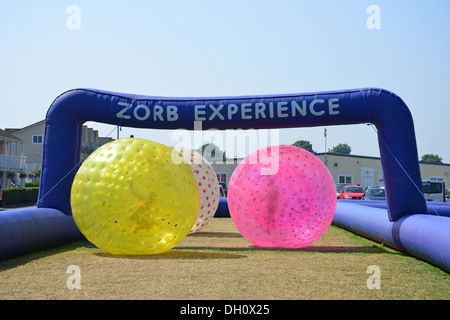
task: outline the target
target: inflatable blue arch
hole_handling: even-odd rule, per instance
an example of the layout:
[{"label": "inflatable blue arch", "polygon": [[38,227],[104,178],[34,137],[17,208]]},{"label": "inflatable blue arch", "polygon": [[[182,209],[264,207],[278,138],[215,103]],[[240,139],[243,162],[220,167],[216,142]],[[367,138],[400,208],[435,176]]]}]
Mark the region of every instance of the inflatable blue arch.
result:
[{"label": "inflatable blue arch", "polygon": [[[450,269],[450,207],[446,205],[435,206],[431,211],[423,195],[413,121],[410,111],[404,102],[396,95],[378,87],[351,90],[277,95],[197,98],[174,98],[117,93],[88,89],[76,89],[65,92],[54,100],[47,113],[43,151],[39,198],[37,208],[0,212],[0,260],[30,252],[56,246],[83,238],[71,215],[70,196],[71,186],[79,164],[82,127],[83,122],[91,121],[129,127],[163,129],[183,129],[194,130],[194,121],[202,121],[202,129],[263,129],[305,127],[371,123],[377,127],[381,161],[384,173],[387,201],[384,205],[368,202],[339,201],[333,223],[337,225],[425,260],[446,270]],[[220,210],[226,210],[223,204]]]}]

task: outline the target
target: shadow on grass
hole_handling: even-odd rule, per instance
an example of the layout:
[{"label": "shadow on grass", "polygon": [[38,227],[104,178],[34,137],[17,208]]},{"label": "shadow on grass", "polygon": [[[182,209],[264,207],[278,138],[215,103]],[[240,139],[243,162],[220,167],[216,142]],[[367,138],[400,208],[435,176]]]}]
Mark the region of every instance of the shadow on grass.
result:
[{"label": "shadow on grass", "polygon": [[370,246],[310,246],[302,248],[287,249],[283,248],[263,248],[255,246],[251,246],[256,250],[260,250],[265,251],[269,250],[276,251],[288,251],[311,252],[336,253],[369,253],[374,254],[385,253],[389,253],[384,248],[374,245]]},{"label": "shadow on grass", "polygon": [[394,254],[379,246],[373,245],[371,246],[311,246],[303,248],[288,249],[282,248],[264,248],[255,246],[243,247],[209,247],[193,246],[178,248],[178,250],[211,250],[230,251],[234,251],[259,252],[257,251],[266,252],[283,253],[296,252],[326,253],[355,253],[378,254],[385,253]]},{"label": "shadow on grass", "polygon": [[194,233],[187,235],[190,237],[210,237],[229,238],[243,238],[243,237],[240,233],[234,232],[197,232],[199,233]]},{"label": "shadow on grass", "polygon": [[248,256],[237,254],[228,253],[208,252],[201,252],[185,250],[172,249],[172,250],[163,253],[150,255],[115,255],[105,252],[98,252],[94,254],[101,257],[115,258],[120,259],[127,259],[150,260],[156,260],[185,259],[190,259],[194,260],[198,259],[202,260],[207,259],[238,259],[245,258]]},{"label": "shadow on grass", "polygon": [[0,271],[2,271],[20,266],[39,259],[65,252],[74,250],[82,248],[98,248],[87,240],[80,240],[82,241],[71,242],[57,247],[45,249],[23,254],[21,255],[4,260],[0,260]]}]

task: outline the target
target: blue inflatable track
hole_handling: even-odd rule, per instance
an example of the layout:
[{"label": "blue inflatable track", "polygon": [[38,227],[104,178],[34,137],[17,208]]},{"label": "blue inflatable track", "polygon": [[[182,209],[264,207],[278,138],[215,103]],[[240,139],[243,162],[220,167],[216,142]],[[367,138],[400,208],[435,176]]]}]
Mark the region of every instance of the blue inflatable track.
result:
[{"label": "blue inflatable track", "polygon": [[[387,199],[385,207],[339,203],[335,219],[341,226],[356,229],[370,230],[370,234],[364,235],[391,245],[435,264],[446,270],[450,270],[448,238],[434,239],[431,234],[438,234],[437,230],[446,230],[446,234],[450,234],[447,217],[430,214],[422,193],[422,188],[413,121],[410,111],[403,101],[396,95],[386,90],[377,88],[367,88],[337,91],[259,96],[184,98],[175,98],[117,93],[90,89],[75,89],[64,93],[55,99],[47,112],[43,151],[38,209],[4,211],[0,213],[0,260],[29,252],[56,246],[82,238],[71,216],[70,195],[71,186],[78,167],[80,153],[82,126],[86,121],[92,121],[129,127],[161,129],[181,129],[193,130],[196,123],[201,122],[202,129],[266,129],[323,126],[370,123],[377,128],[381,160],[384,174]],[[400,230],[390,242],[385,240],[389,228]],[[218,216],[227,210],[226,201],[222,199]],[[410,233],[413,227],[419,228],[426,225],[427,229],[417,233]],[[378,219],[372,218],[373,211],[384,217]],[[358,218],[354,212],[363,212]]]},{"label": "blue inflatable track", "polygon": [[433,205],[434,209],[428,208],[430,213],[409,215],[403,217],[394,222],[389,221],[386,212],[386,206],[384,201],[368,203],[362,200],[358,201],[340,200],[338,202],[333,224],[340,227],[406,253],[431,263],[442,268],[448,272],[450,268],[450,205],[446,204],[437,205]]}]

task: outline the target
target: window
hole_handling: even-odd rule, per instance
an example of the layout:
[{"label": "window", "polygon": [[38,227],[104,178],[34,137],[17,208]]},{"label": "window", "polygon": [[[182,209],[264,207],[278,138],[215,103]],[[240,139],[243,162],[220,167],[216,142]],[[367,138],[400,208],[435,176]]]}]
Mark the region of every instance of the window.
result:
[{"label": "window", "polygon": [[386,197],[385,190],[386,189],[379,188],[375,188],[377,189],[371,188],[373,189],[368,189],[367,194],[367,196],[376,197]]},{"label": "window", "polygon": [[353,176],[351,175],[339,175],[338,178],[338,183],[345,183],[352,184],[353,182]]},{"label": "window", "polygon": [[334,164],[334,167],[338,167],[338,163],[336,161]]},{"label": "window", "polygon": [[218,181],[220,184],[221,182],[226,184],[227,182],[227,173],[218,172],[216,173]]},{"label": "window", "polygon": [[423,189],[424,193],[442,193],[443,191],[443,184],[440,182],[430,182],[432,181],[426,182],[424,180],[423,185]]},{"label": "window", "polygon": [[32,143],[35,144],[42,144],[43,142],[43,136],[41,135],[33,135],[32,138]]},{"label": "window", "polygon": [[345,192],[350,193],[364,193],[364,189],[361,187],[346,187],[345,190]]}]

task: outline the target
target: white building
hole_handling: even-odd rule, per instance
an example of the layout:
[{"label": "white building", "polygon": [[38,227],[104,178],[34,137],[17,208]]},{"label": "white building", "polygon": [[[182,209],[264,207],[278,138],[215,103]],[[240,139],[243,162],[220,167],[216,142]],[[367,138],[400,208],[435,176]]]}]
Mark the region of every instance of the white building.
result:
[{"label": "white building", "polygon": [[44,134],[45,124],[45,120],[40,121],[20,129],[13,129],[9,128],[5,129],[5,131],[17,137],[23,141],[24,155],[26,158],[26,167],[25,171],[29,173],[33,172],[40,168],[42,163],[42,149]]},{"label": "white building", "polygon": [[[364,186],[362,187],[373,186],[384,186],[384,178],[380,157],[374,157],[355,155],[347,155],[328,153],[317,153],[316,156],[324,162],[332,175],[333,179],[336,183],[349,183]],[[439,164],[435,163],[419,162],[419,164],[422,180],[432,180],[448,182],[450,169],[450,164]]]},{"label": "white building", "polygon": [[[45,119],[22,128],[9,128],[2,131],[5,137],[0,137],[0,153],[3,149],[4,161],[8,160],[8,163],[14,163],[15,167],[3,170],[9,171],[31,173],[42,167],[43,143],[44,139],[45,123]],[[83,125],[81,152],[80,159],[85,159],[89,154],[101,145],[106,143],[112,140],[112,138],[103,138],[98,136],[98,131]],[[4,186],[7,184],[1,184]]]},{"label": "white building", "polygon": [[[24,154],[24,142],[19,138],[5,131],[0,129],[0,184],[4,187],[9,187],[12,181],[16,182],[18,178],[18,174],[22,172],[26,172],[26,162]],[[11,175],[10,179],[7,177]]]}]

